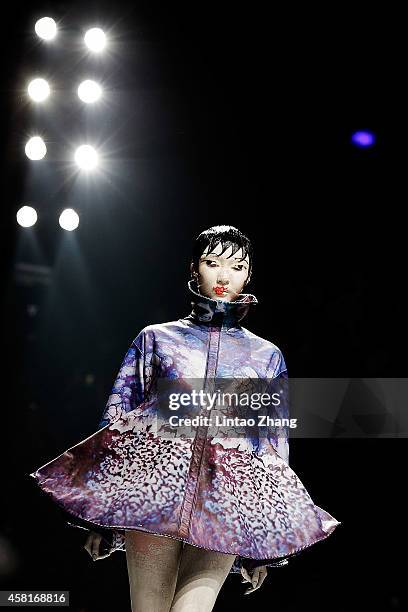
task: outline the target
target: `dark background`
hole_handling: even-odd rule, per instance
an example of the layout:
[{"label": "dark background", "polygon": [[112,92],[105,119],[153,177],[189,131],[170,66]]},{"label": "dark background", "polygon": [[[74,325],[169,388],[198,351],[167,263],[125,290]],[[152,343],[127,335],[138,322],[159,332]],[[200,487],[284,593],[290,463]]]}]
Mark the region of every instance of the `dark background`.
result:
[{"label": "dark background", "polygon": [[[95,431],[126,348],[144,325],[181,318],[191,311],[186,286],[193,240],[203,230],[215,224],[234,224],[251,238],[255,247],[254,274],[248,289],[260,300],[246,327],[280,346],[291,376],[405,377],[406,372],[405,275],[406,137],[406,76],[404,20],[395,8],[336,5],[202,3],[118,2],[35,2],[8,8],[3,21],[1,116],[3,187],[1,226],[3,292],[3,471],[1,589],[70,589],[73,610],[130,609],[125,554],[118,553],[95,565],[81,546],[80,534],[68,533],[58,512],[23,476]],[[318,504],[344,523],[331,538],[305,551],[284,568],[270,569],[266,583],[247,600],[238,576],[227,578],[214,610],[269,604],[282,611],[311,605],[316,610],[401,609],[406,593],[403,583],[405,520],[400,466],[405,459],[402,439],[366,439],[362,436],[350,439],[297,439],[291,442],[291,465]],[[68,157],[85,135],[103,152],[104,173],[88,180],[77,174]],[[85,111],[76,99],[77,81],[94,76],[104,81],[107,104]],[[96,59],[84,53],[79,41],[83,30],[96,24],[110,31],[110,52]],[[25,95],[25,86],[34,73],[49,78],[55,89],[54,102],[34,108]],[[35,20],[49,14],[63,27],[57,44],[41,45],[33,32]],[[45,134],[49,154],[43,162],[32,163],[23,154],[27,136],[39,129]],[[378,138],[374,147],[363,151],[349,144],[354,129],[372,129]],[[20,228],[15,219],[17,209],[30,202],[40,215],[34,228]],[[80,212],[80,227],[65,233],[58,225],[58,215],[68,205]],[[21,264],[34,264],[30,273],[21,274]]]}]

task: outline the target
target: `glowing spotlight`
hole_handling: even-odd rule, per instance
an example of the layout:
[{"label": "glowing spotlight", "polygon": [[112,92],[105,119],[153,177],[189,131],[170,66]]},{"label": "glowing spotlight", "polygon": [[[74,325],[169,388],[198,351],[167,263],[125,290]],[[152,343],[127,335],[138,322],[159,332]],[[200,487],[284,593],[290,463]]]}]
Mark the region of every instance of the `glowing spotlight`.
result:
[{"label": "glowing spotlight", "polygon": [[105,34],[103,30],[99,28],[92,28],[87,31],[84,37],[84,40],[87,46],[91,51],[98,52],[102,50],[105,46],[106,42],[106,38]]},{"label": "glowing spotlight", "polygon": [[372,146],[375,142],[375,134],[369,131],[361,130],[362,131],[357,131],[352,134],[351,140],[354,145],[362,148],[366,148]]},{"label": "glowing spotlight", "polygon": [[36,223],[37,219],[37,213],[35,209],[29,206],[22,206],[17,212],[16,216],[18,224],[23,227],[31,227]]},{"label": "glowing spotlight", "polygon": [[93,169],[97,164],[98,160],[98,156],[96,150],[92,146],[88,145],[82,145],[78,147],[75,153],[75,160],[78,166],[82,169]]},{"label": "glowing spotlight", "polygon": [[47,81],[41,78],[38,78],[31,81],[28,86],[28,93],[33,100],[39,102],[43,101],[48,97],[50,92],[50,88]]},{"label": "glowing spotlight", "polygon": [[32,160],[39,160],[43,158],[46,154],[47,150],[45,143],[41,137],[37,136],[31,138],[26,144],[25,148],[25,152],[28,158]]},{"label": "glowing spotlight", "polygon": [[39,37],[45,40],[49,40],[53,39],[56,35],[57,31],[57,27],[56,23],[53,18],[48,17],[44,17],[40,19],[35,23],[35,31]]},{"label": "glowing spotlight", "polygon": [[66,208],[61,214],[59,218],[59,225],[64,229],[68,231],[73,231],[78,227],[79,223],[79,217],[75,210],[70,208]]},{"label": "glowing spotlight", "polygon": [[102,92],[101,88],[95,81],[89,80],[85,80],[79,85],[78,90],[78,95],[81,100],[86,103],[92,103],[96,101],[100,98]]}]

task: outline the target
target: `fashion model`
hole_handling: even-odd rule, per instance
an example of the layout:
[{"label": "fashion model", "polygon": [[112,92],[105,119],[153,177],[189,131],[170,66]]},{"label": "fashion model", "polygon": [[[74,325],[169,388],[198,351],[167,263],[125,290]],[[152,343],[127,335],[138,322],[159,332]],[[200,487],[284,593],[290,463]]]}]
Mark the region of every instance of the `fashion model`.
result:
[{"label": "fashion model", "polygon": [[[194,242],[187,293],[192,306],[190,314],[174,321],[147,325],[138,333],[124,357],[97,431],[29,475],[69,516],[68,525],[88,530],[85,548],[94,559],[103,559],[116,550],[126,551],[132,612],[154,612],[211,611],[228,574],[239,574],[250,584],[246,594],[259,590],[267,575],[267,567],[284,567],[292,556],[330,535],[341,523],[313,502],[302,482],[289,465],[287,371],[282,351],[271,341],[254,334],[241,324],[258,300],[253,294],[243,292],[253,273],[253,250],[250,240],[234,226],[218,225],[203,231]],[[203,417],[193,429],[167,422],[158,427],[161,400],[160,382],[166,381],[191,394],[198,380],[202,390],[212,391],[217,380],[242,388],[253,383],[282,392],[276,404],[267,408],[268,416],[275,417],[274,426],[251,428],[242,425],[213,428]],[[198,415],[208,417],[216,410],[201,404]]]}]

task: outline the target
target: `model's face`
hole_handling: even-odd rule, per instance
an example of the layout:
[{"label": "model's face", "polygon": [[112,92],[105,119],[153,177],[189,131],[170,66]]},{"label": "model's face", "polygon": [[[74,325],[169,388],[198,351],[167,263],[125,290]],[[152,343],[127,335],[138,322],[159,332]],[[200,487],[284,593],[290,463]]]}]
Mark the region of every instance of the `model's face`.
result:
[{"label": "model's face", "polygon": [[243,254],[242,247],[232,256],[232,248],[230,245],[225,252],[221,255],[222,247],[219,243],[212,252],[208,254],[208,246],[202,255],[199,261],[197,282],[200,293],[210,298],[222,301],[234,301],[242,291],[248,277],[249,265],[249,259],[248,255],[242,261]]}]

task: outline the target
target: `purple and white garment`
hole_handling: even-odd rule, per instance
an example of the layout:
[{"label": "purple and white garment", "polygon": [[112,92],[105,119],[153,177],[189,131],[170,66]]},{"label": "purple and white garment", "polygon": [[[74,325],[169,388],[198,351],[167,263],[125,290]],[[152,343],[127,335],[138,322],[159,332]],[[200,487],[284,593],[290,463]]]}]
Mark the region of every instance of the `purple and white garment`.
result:
[{"label": "purple and white garment", "polygon": [[[182,380],[187,387],[189,379],[202,380],[205,385],[216,379],[251,379],[287,383],[287,370],[281,350],[273,343],[256,335],[241,325],[241,321],[258,301],[253,294],[241,294],[238,301],[224,302],[200,295],[193,280],[188,285],[192,308],[188,316],[173,321],[145,326],[134,339],[124,358],[96,432],[30,474],[42,490],[70,515],[68,525],[99,532],[108,552],[125,549],[125,529],[133,529],[174,538],[202,548],[237,555],[230,573],[239,573],[242,566],[251,571],[258,566],[280,566],[288,563],[288,558],[330,535],[341,523],[323,509],[315,505],[300,479],[290,467],[287,428],[269,429],[266,435],[259,439],[210,435],[206,425],[197,426],[193,436],[163,436],[152,428],[157,408],[157,381],[161,378]],[[274,411],[275,418],[289,418],[289,401],[284,401]]]}]

